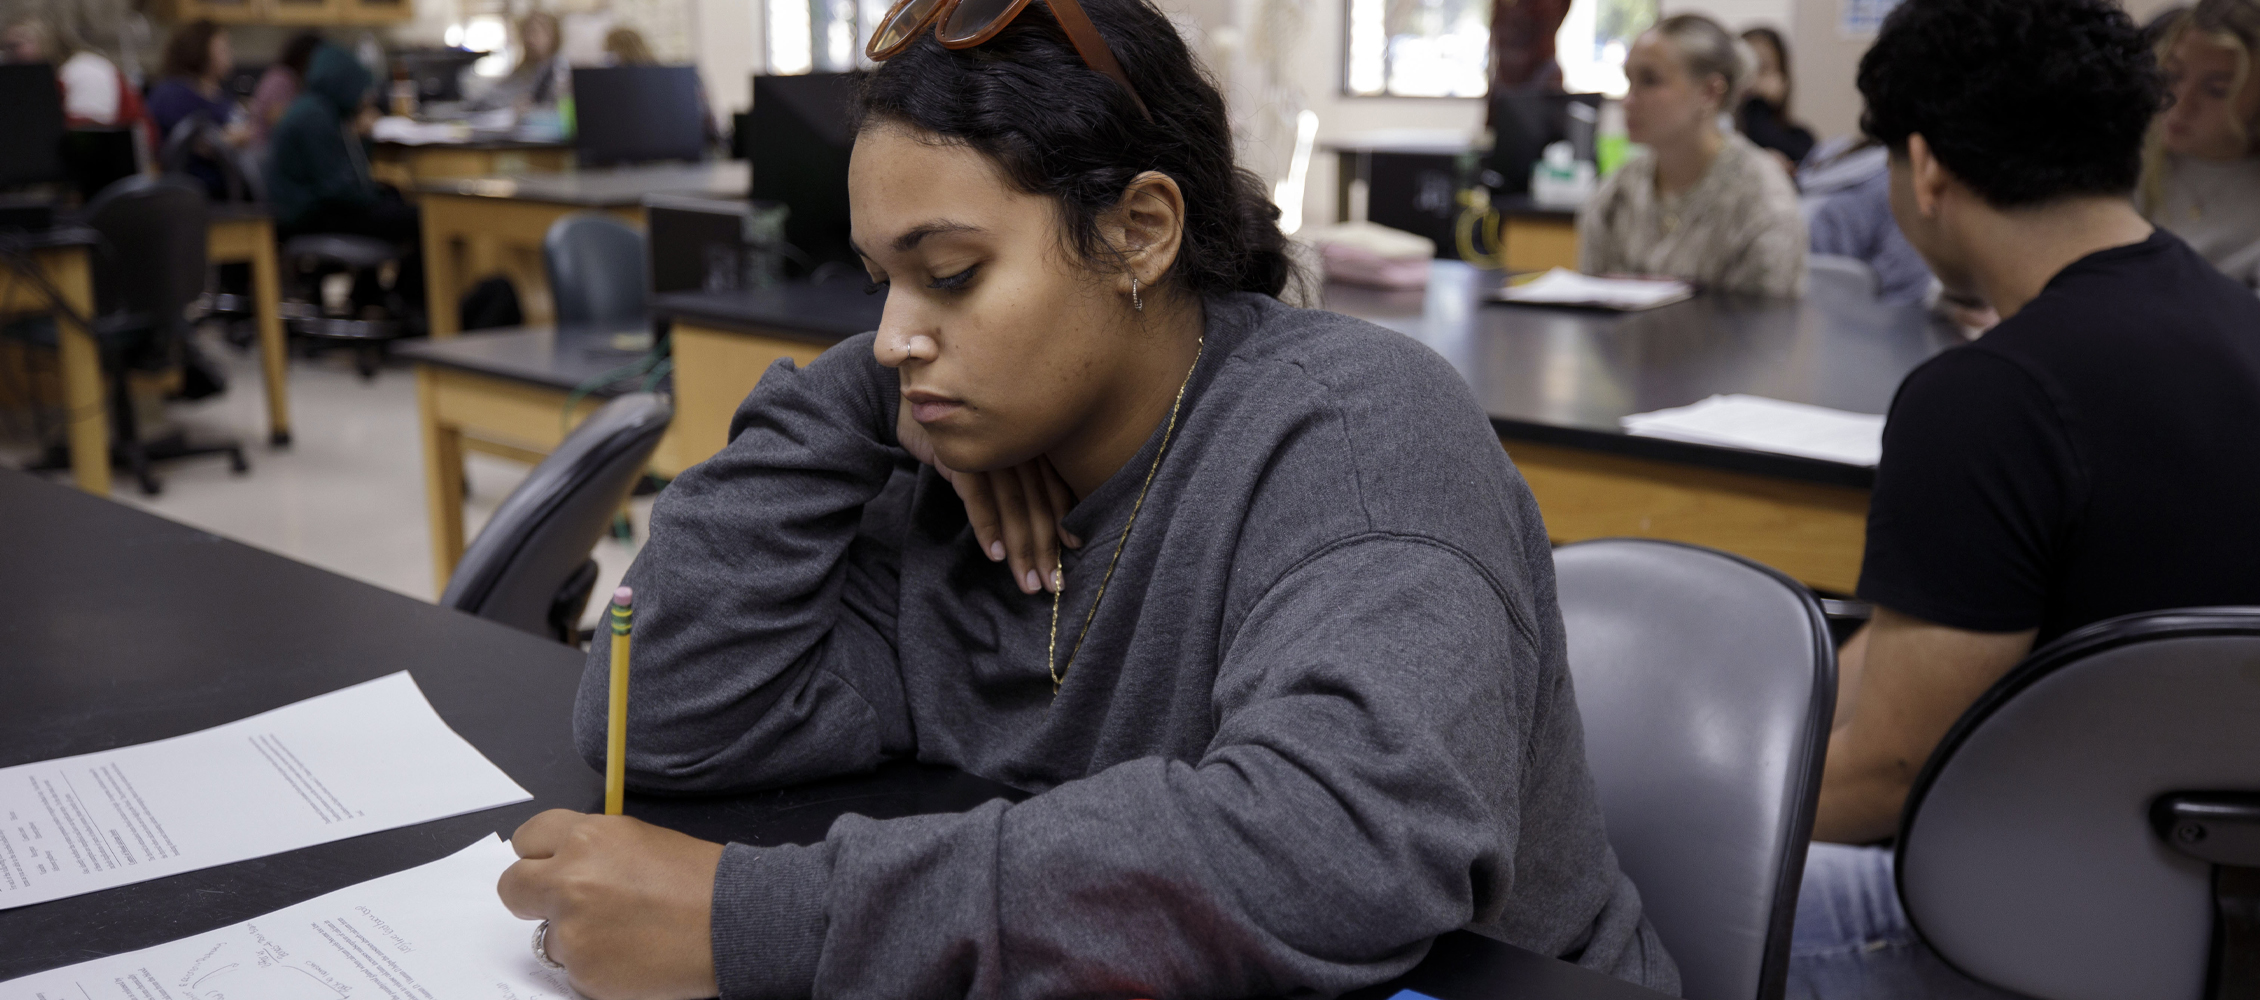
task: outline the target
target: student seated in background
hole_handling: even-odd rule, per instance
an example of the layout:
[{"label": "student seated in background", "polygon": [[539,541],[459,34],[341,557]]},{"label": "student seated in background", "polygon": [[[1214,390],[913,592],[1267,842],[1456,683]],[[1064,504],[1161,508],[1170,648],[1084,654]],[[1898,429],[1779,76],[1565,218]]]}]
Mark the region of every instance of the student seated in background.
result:
[{"label": "student seated in background", "polygon": [[261,75],[247,110],[254,141],[262,145],[270,142],[274,128],[304,88],[304,83],[313,54],[324,43],[320,33],[305,31],[292,36],[276,60]]},{"label": "student seated in background", "polygon": [[1605,180],[1578,216],[1579,270],[1594,274],[1664,275],[1683,279],[1709,290],[1783,296],[1802,295],[1805,282],[1806,234],[1791,179],[1769,156],[1741,135],[1719,129],[1721,111],[1731,107],[1750,75],[1735,39],[1707,16],[1687,14],[1668,17],[1638,38],[1625,63],[1630,86],[1623,104],[1628,136],[1647,147]]},{"label": "student seated in background", "polygon": [[[1665,991],[1678,979],[1606,842],[1568,678],[1548,545],[1536,506],[1460,376],[1419,343],[1363,322],[1278,302],[1293,268],[1264,185],[1235,162],[1225,103],[1167,17],[1147,0],[1079,0],[1130,85],[1088,68],[1044,4],[1032,4],[982,45],[946,51],[928,28],[880,64],[863,90],[849,181],[853,238],[885,307],[878,331],[848,339],[806,367],[773,365],[736,415],[727,448],[669,485],[632,569],[637,632],[625,762],[630,786],[667,795],[740,790],[866,770],[892,757],[946,764],[1036,793],[961,814],[839,821],[821,844],[767,848],[709,843],[630,819],[548,811],[522,827],[500,894],[521,917],[548,919],[547,949],[589,997],[1330,996],[1402,973],[1444,932],[1464,926]],[[607,652],[591,658],[575,723],[584,755],[604,755]]]},{"label": "student seated in background", "polygon": [[[1810,247],[1812,254],[1848,257],[1867,263],[1877,277],[1877,300],[1888,304],[1929,306],[1957,324],[1966,336],[1977,336],[1998,322],[1999,317],[1987,304],[1941,287],[1926,263],[1900,230],[1891,206],[1888,166],[1880,162],[1873,172],[1857,179],[1837,176],[1841,185],[1819,197],[1809,213]],[[1861,155],[1856,148],[1840,156],[1848,161]]]},{"label": "student seated in background", "polygon": [[2260,301],[2172,234],[2149,225],[2131,204],[2146,130],[2165,97],[2162,77],[2137,28],[2113,0],[1908,0],[1888,16],[1857,77],[1868,107],[1862,127],[1890,149],[1891,200],[1902,230],[1947,288],[1992,303],[2003,319],[1980,340],[1941,353],[1908,375],[1890,408],[1872,500],[1859,594],[1877,605],[1875,618],[1842,649],[1837,721],[1828,750],[1814,838],[1792,946],[1791,994],[1801,996],[1991,996],[1933,956],[1908,928],[1897,903],[1888,849],[1858,846],[1892,837],[1913,779],[1954,721],[2029,651],[2083,625],[2123,614],[2200,605],[2260,604]]},{"label": "student seated in background", "polygon": [[216,200],[228,196],[223,171],[215,160],[251,140],[250,123],[238,119],[234,98],[222,86],[234,69],[232,49],[226,34],[211,20],[196,20],[178,28],[166,46],[160,81],[151,91],[148,102],[161,142],[168,142],[177,126],[198,114],[223,133],[217,142],[226,148],[215,149],[200,145],[186,165],[188,174],[201,182]]},{"label": "student seated in background", "polygon": [[145,106],[139,94],[110,59],[49,20],[36,16],[21,16],[10,21],[0,32],[0,57],[11,63],[54,63],[64,102],[66,124],[72,128],[136,127],[144,129],[154,151],[156,141]]},{"label": "student seated in background", "polygon": [[2260,0],[2203,0],[2167,26],[2158,46],[2174,99],[2155,132],[2139,200],[2148,218],[2187,242],[2220,269],[2249,288],[2260,289],[2260,66]]},{"label": "student seated in background", "polygon": [[[270,207],[282,237],[311,233],[335,233],[372,236],[404,247],[396,289],[412,303],[421,302],[420,223],[416,208],[406,203],[397,192],[372,180],[362,137],[375,115],[370,103],[374,81],[368,70],[349,52],[327,43],[318,46],[309,62],[304,89],[274,127],[265,176]],[[367,301],[372,290],[363,288],[356,296]]]},{"label": "student seated in background", "polygon": [[1758,147],[1779,155],[1780,161],[1792,175],[1817,142],[1812,132],[1789,117],[1793,83],[1786,43],[1778,31],[1767,26],[1745,30],[1740,37],[1755,62],[1747,95],[1736,111],[1737,129]]},{"label": "student seated in background", "polygon": [[1812,211],[1808,222],[1811,253],[1855,258],[1869,265],[1877,277],[1877,300],[1891,304],[1918,305],[1928,304],[1934,279],[1926,263],[1900,231],[1890,205],[1888,170],[1879,170],[1822,197]]},{"label": "student seated in background", "polygon": [[545,11],[535,11],[524,17],[517,26],[522,55],[511,73],[471,99],[467,106],[474,109],[512,108],[520,112],[555,104],[570,79],[570,71],[561,53],[563,31],[556,16]]}]

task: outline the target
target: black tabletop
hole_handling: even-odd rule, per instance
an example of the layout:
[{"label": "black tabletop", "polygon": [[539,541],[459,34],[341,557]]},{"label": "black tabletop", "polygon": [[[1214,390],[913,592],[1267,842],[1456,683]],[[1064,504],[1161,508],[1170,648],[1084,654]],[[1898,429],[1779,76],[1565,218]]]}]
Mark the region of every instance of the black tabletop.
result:
[{"label": "black tabletop", "polygon": [[409,143],[390,140],[376,140],[374,144],[382,148],[412,151],[427,149],[481,151],[493,151],[574,149],[574,142],[563,139],[523,139],[494,135],[482,136],[476,132],[470,137],[459,141],[447,140]]},{"label": "black tabletop", "polygon": [[[0,912],[0,980],[153,945],[240,922],[308,898],[444,857],[491,832],[506,835],[533,813],[556,806],[590,811],[601,805],[601,779],[572,749],[568,720],[583,656],[570,648],[352,580],[16,472],[0,471],[0,584],[13,597],[0,625],[8,697],[0,698],[0,767],[108,749],[189,733],[405,669],[445,721],[535,797],[530,802]],[[1020,792],[968,774],[905,762],[865,775],[740,796],[676,799],[631,795],[629,814],[702,837],[759,844],[810,843],[822,838],[835,817],[852,812],[879,818],[956,811]],[[1631,1000],[1658,995],[1564,963],[1464,933],[1441,937],[1428,960],[1402,980],[1358,994],[1382,999],[1407,986],[1446,1000],[1549,997]]]},{"label": "black tabletop", "polygon": [[649,371],[648,348],[622,347],[621,337],[650,335],[651,322],[639,322],[562,328],[539,326],[471,331],[451,338],[401,342],[390,349],[394,355],[442,367],[514,380],[548,388],[582,390],[601,399],[641,389]]},{"label": "black tabletop", "polygon": [[1499,278],[1459,262],[1437,260],[1426,292],[1387,292],[1334,284],[1325,288],[1325,306],[1405,333],[1439,351],[1468,380],[1501,436],[1813,482],[1870,487],[1872,468],[1628,435],[1617,421],[1626,415],[1694,403],[1714,394],[1744,393],[1862,413],[1883,414],[1904,375],[1961,338],[1949,325],[1920,308],[1850,300],[1818,287],[1803,300],[1711,295],[1645,312],[1625,313],[1485,303],[1481,297]]},{"label": "black tabletop", "polygon": [[647,195],[666,195],[744,199],[750,192],[750,165],[741,161],[717,161],[701,163],[656,164],[550,173],[530,173],[499,177],[426,181],[416,185],[417,192],[547,202],[587,208],[612,208],[639,205]]},{"label": "black tabletop", "polygon": [[101,236],[96,230],[75,224],[64,224],[42,229],[13,231],[0,230],[0,251],[30,251],[94,246],[100,244]]},{"label": "black tabletop", "polygon": [[665,319],[695,322],[699,325],[788,336],[828,346],[844,338],[877,328],[885,298],[869,293],[863,280],[835,279],[819,284],[788,282],[761,289],[724,292],[673,292],[654,297],[654,313]]}]

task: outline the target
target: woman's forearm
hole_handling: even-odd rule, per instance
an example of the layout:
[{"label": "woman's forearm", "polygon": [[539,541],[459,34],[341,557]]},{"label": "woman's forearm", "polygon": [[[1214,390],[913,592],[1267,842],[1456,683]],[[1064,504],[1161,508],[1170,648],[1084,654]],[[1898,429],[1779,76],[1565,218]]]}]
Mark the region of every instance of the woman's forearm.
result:
[{"label": "woman's forearm", "polygon": [[[655,506],[650,539],[625,578],[638,597],[629,708],[630,784],[653,790],[714,790],[799,781],[866,768],[887,753],[908,749],[909,730],[891,642],[896,599],[887,547],[854,545],[867,504],[906,502],[908,479],[890,491],[904,458],[891,442],[892,374],[872,363],[868,337],[851,338],[802,370],[783,362],[769,371],[733,420],[730,445],[670,484]],[[595,643],[582,686],[575,731],[585,757],[601,760],[609,658],[608,643]]]}]

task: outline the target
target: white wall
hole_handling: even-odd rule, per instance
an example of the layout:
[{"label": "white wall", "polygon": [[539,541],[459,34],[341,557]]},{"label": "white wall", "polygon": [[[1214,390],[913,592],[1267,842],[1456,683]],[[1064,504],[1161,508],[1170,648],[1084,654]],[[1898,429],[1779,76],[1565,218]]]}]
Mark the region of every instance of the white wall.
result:
[{"label": "white wall", "polygon": [[729,114],[749,108],[751,77],[761,62],[767,44],[763,35],[760,0],[694,0],[695,54],[711,106],[726,128]]},{"label": "white wall", "polygon": [[1709,16],[1736,33],[1752,27],[1767,26],[1787,32],[1792,18],[1792,0],[1662,0],[1661,15],[1668,16],[1686,13],[1697,13]]}]

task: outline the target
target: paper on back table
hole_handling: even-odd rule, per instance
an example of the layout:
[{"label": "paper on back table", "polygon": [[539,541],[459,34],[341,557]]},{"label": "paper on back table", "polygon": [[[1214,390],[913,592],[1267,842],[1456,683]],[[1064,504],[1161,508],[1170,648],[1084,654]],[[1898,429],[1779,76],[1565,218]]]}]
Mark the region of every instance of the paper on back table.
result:
[{"label": "paper on back table", "polygon": [[404,671],[200,732],[96,753],[0,768],[0,908],[10,908],[276,853],[528,800],[532,797],[445,724]]},{"label": "paper on back table", "polygon": [[530,949],[531,923],[517,919],[499,902],[494,885],[515,857],[510,847],[492,834],[447,858],[320,896],[239,924],[149,948],[0,982],[0,1000],[343,1000],[347,997],[404,1000],[480,997],[489,1000],[573,1000],[578,996],[561,974],[539,966]]},{"label": "paper on back table", "polygon": [[1711,396],[1692,405],[1621,417],[1621,425],[1631,434],[1775,453],[1870,467],[1876,466],[1880,458],[1885,417],[1742,394]]}]

